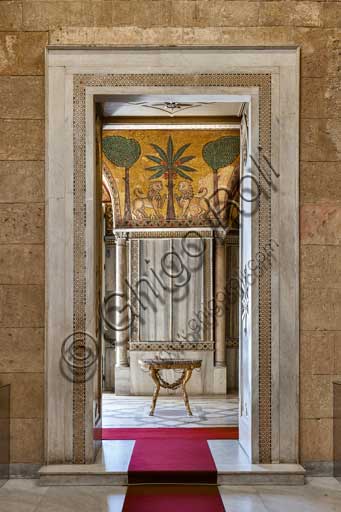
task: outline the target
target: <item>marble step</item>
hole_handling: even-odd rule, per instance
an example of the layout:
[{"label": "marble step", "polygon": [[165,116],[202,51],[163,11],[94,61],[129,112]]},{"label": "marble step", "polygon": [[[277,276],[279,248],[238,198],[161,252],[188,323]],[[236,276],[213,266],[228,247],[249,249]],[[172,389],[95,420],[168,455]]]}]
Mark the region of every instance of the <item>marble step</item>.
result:
[{"label": "marble step", "polygon": [[301,465],[295,464],[253,464],[244,468],[239,466],[234,468],[232,464],[230,469],[218,471],[218,485],[304,485],[306,471]]},{"label": "marble step", "polygon": [[[303,485],[305,482],[305,471],[302,466],[294,464],[279,464],[257,465],[256,464],[243,467],[231,465],[228,470],[218,471],[218,485]],[[51,465],[43,466],[39,472],[41,486],[65,485],[128,485],[128,471],[111,471],[107,469],[101,464],[70,465]]]},{"label": "marble step", "polygon": [[[303,485],[305,480],[305,471],[303,467],[297,464],[251,464],[251,463],[237,440],[209,440],[208,444],[217,469],[218,477],[218,485]],[[103,441],[94,464],[77,465],[73,464],[57,465],[47,465],[42,467],[39,472],[41,486],[59,485],[128,485],[128,469],[135,442],[134,440],[115,440],[113,441]]]}]

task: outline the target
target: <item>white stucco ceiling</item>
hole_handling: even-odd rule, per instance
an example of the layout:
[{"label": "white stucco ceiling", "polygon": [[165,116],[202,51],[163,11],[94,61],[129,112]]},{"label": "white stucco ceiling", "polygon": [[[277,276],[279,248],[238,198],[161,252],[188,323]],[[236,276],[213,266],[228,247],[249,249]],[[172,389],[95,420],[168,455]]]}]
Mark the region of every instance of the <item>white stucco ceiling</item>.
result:
[{"label": "white stucco ceiling", "polygon": [[[240,116],[243,103],[236,101],[227,102],[221,101],[221,97],[211,95],[206,97],[203,95],[198,96],[188,95],[173,95],[169,96],[151,95],[147,96],[143,95],[135,96],[116,96],[112,98],[98,98],[98,102],[102,104],[104,118],[116,116],[122,117],[126,116],[131,117],[165,117],[167,118],[180,116],[182,117],[205,116]],[[170,103],[175,108],[168,108]]]}]

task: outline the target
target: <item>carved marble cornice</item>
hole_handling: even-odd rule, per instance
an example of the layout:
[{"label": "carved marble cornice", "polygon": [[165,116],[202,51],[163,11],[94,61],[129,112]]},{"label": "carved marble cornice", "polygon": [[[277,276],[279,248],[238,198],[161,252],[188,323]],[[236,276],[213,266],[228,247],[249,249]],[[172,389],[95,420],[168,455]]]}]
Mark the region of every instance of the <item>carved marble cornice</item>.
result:
[{"label": "carved marble cornice", "polygon": [[187,231],[173,230],[161,231],[159,230],[151,231],[142,230],[134,231],[116,230],[112,233],[105,236],[106,246],[114,245],[116,238],[125,237],[129,240],[138,239],[186,238],[195,239],[216,239],[223,240],[228,245],[239,245],[239,231],[230,231],[226,234],[221,233],[217,234],[215,229],[211,229],[194,231],[189,230]]},{"label": "carved marble cornice", "polygon": [[[130,231],[115,231],[113,236],[120,232],[125,233],[128,239],[149,239],[176,238],[183,238],[200,239],[213,238],[214,229],[210,229],[202,230],[167,230],[163,231],[159,230],[142,230]],[[110,239],[111,237],[107,235],[106,239]]]}]

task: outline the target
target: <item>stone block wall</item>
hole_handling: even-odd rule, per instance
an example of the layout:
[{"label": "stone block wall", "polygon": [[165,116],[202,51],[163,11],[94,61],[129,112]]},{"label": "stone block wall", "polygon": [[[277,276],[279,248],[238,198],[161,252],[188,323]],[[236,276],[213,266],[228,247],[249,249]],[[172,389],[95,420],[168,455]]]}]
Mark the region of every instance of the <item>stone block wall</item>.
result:
[{"label": "stone block wall", "polygon": [[0,0],[0,325],[0,384],[12,383],[12,464],[36,464],[43,462],[44,280],[44,49],[47,44],[84,44],[235,45],[299,45],[301,49],[300,207],[301,211],[301,414],[300,455],[302,461],[313,467],[329,467],[332,459],[332,380],[341,376],[341,109],[340,72],[341,1],[123,0]]}]

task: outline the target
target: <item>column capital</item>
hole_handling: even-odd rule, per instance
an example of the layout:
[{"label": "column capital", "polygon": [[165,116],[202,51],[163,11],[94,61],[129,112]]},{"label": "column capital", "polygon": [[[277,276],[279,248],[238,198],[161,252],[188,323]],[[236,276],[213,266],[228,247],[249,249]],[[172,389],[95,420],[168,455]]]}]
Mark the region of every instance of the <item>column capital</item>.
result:
[{"label": "column capital", "polygon": [[225,245],[227,241],[228,231],[226,231],[223,229],[216,229],[214,233],[214,238],[217,244],[218,243],[220,245]]},{"label": "column capital", "polygon": [[239,245],[239,231],[235,230],[216,229],[214,232],[214,238],[216,241],[218,245]]},{"label": "column capital", "polygon": [[114,236],[116,244],[119,245],[126,245],[128,237],[128,234],[125,232],[114,232]]}]

